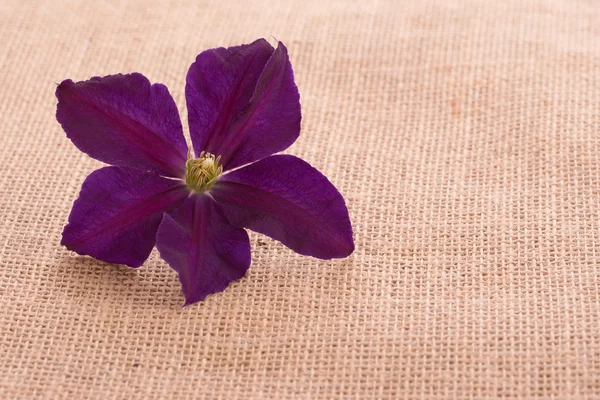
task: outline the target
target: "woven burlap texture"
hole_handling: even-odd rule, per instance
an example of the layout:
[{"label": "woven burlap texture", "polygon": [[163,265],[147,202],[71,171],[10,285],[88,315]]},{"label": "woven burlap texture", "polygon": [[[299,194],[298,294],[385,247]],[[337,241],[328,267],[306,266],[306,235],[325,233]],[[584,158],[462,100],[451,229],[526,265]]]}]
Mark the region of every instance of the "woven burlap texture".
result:
[{"label": "woven burlap texture", "polygon": [[[81,2],[2,0],[0,6],[0,385],[1,399],[520,399],[599,399],[600,387],[600,8],[593,1],[552,1],[347,1],[313,0],[279,1],[118,0]],[[107,264],[71,253],[59,245],[61,232],[85,176],[102,165],[76,150],[55,120],[54,82],[135,70],[169,87],[186,121],[184,87],[186,70],[202,49],[252,42],[259,37],[283,41],[289,48],[303,107],[302,135],[289,150],[324,172],[345,196],[355,231],[356,252],[346,260],[322,261],[298,255],[271,239],[252,233],[253,263],[247,276],[221,293],[185,309],[176,274],[154,252],[141,270]]]}]

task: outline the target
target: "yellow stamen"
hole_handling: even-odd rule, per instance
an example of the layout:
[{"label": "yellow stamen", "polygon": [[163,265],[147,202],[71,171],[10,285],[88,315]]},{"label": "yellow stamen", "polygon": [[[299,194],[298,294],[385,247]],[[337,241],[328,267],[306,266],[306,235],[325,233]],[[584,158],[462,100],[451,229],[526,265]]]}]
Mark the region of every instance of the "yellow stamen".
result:
[{"label": "yellow stamen", "polygon": [[222,156],[215,157],[213,154],[202,151],[197,159],[191,158],[191,152],[188,152],[188,159],[186,163],[186,168],[185,181],[188,187],[191,190],[195,192],[204,192],[212,187],[223,170],[223,166],[218,166]]}]

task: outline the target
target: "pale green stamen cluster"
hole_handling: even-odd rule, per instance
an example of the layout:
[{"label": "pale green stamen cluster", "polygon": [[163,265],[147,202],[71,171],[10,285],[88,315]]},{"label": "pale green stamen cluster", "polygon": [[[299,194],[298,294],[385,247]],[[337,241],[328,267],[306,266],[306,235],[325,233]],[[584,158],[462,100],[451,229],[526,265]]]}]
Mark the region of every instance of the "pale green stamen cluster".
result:
[{"label": "pale green stamen cluster", "polygon": [[196,192],[204,192],[212,187],[223,170],[223,167],[218,165],[221,159],[221,156],[216,157],[212,154],[203,151],[198,158],[191,158],[191,154],[188,152],[188,159],[186,165],[185,181],[189,189]]}]

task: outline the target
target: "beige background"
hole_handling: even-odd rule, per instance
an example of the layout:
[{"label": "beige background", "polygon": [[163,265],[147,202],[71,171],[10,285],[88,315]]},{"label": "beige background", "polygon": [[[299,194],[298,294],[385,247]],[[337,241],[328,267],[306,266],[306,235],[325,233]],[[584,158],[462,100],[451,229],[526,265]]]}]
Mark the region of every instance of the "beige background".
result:
[{"label": "beige background", "polygon": [[[341,1],[317,0],[236,2],[123,0],[78,2],[4,0],[0,1],[0,399],[161,399],[600,399],[600,5],[594,1]],[[271,35],[288,45],[303,104],[303,132],[291,150],[324,172],[345,195],[355,229],[356,251],[349,259],[327,262],[299,256],[268,238],[252,235],[253,265],[247,277],[201,304],[184,309],[176,274],[154,253],[142,269],[133,270],[80,257],[59,246],[61,231],[84,177],[101,164],[83,155],[68,141],[55,120],[54,81],[136,70],[170,87],[185,121],[184,81],[187,68],[202,49],[250,42]]]}]

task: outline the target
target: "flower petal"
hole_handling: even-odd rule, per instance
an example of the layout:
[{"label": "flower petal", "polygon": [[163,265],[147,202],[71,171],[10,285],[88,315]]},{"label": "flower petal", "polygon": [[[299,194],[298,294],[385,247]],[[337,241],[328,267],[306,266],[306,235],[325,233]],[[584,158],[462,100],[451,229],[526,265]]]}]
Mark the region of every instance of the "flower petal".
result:
[{"label": "flower petal", "polygon": [[211,190],[211,194],[222,208],[230,222],[236,226],[245,227],[264,234],[278,240],[298,253],[324,259],[347,257],[354,249],[351,224],[345,202],[341,195],[325,176],[302,160],[291,155],[275,155],[227,174],[222,175],[217,183]]},{"label": "flower petal", "polygon": [[94,77],[89,80],[75,83],[70,80],[63,81],[56,90],[58,101],[56,117],[67,135],[79,149],[95,159],[112,165],[132,167],[174,177],[183,177],[187,155],[187,148],[177,108],[165,85],[159,84],[151,85],[147,78],[137,72],[129,75],[115,75],[103,77]]},{"label": "flower petal", "polygon": [[158,230],[156,246],[162,258],[178,273],[187,305],[203,300],[207,295],[223,291],[230,283],[243,277],[250,265],[251,260],[249,239],[245,230],[230,225],[213,199],[205,195],[192,195],[177,209],[170,214],[166,214]]},{"label": "flower petal", "polygon": [[191,136],[196,154],[205,151],[222,156],[221,162],[225,169],[231,169],[263,158],[287,148],[296,140],[300,132],[301,113],[298,90],[294,78],[286,47],[280,42],[275,52],[265,40],[261,39],[249,45],[209,50],[200,54],[190,68],[187,76],[186,95]]},{"label": "flower petal", "polygon": [[155,236],[164,212],[172,209],[182,202],[189,194],[181,181],[167,179],[151,173],[124,167],[105,167],[91,173],[84,182],[78,199],[74,203],[69,219],[69,223],[65,226],[61,243],[71,250],[83,255],[89,255],[97,259],[107,262],[125,264],[131,267],[139,267],[146,260],[155,244]]}]

